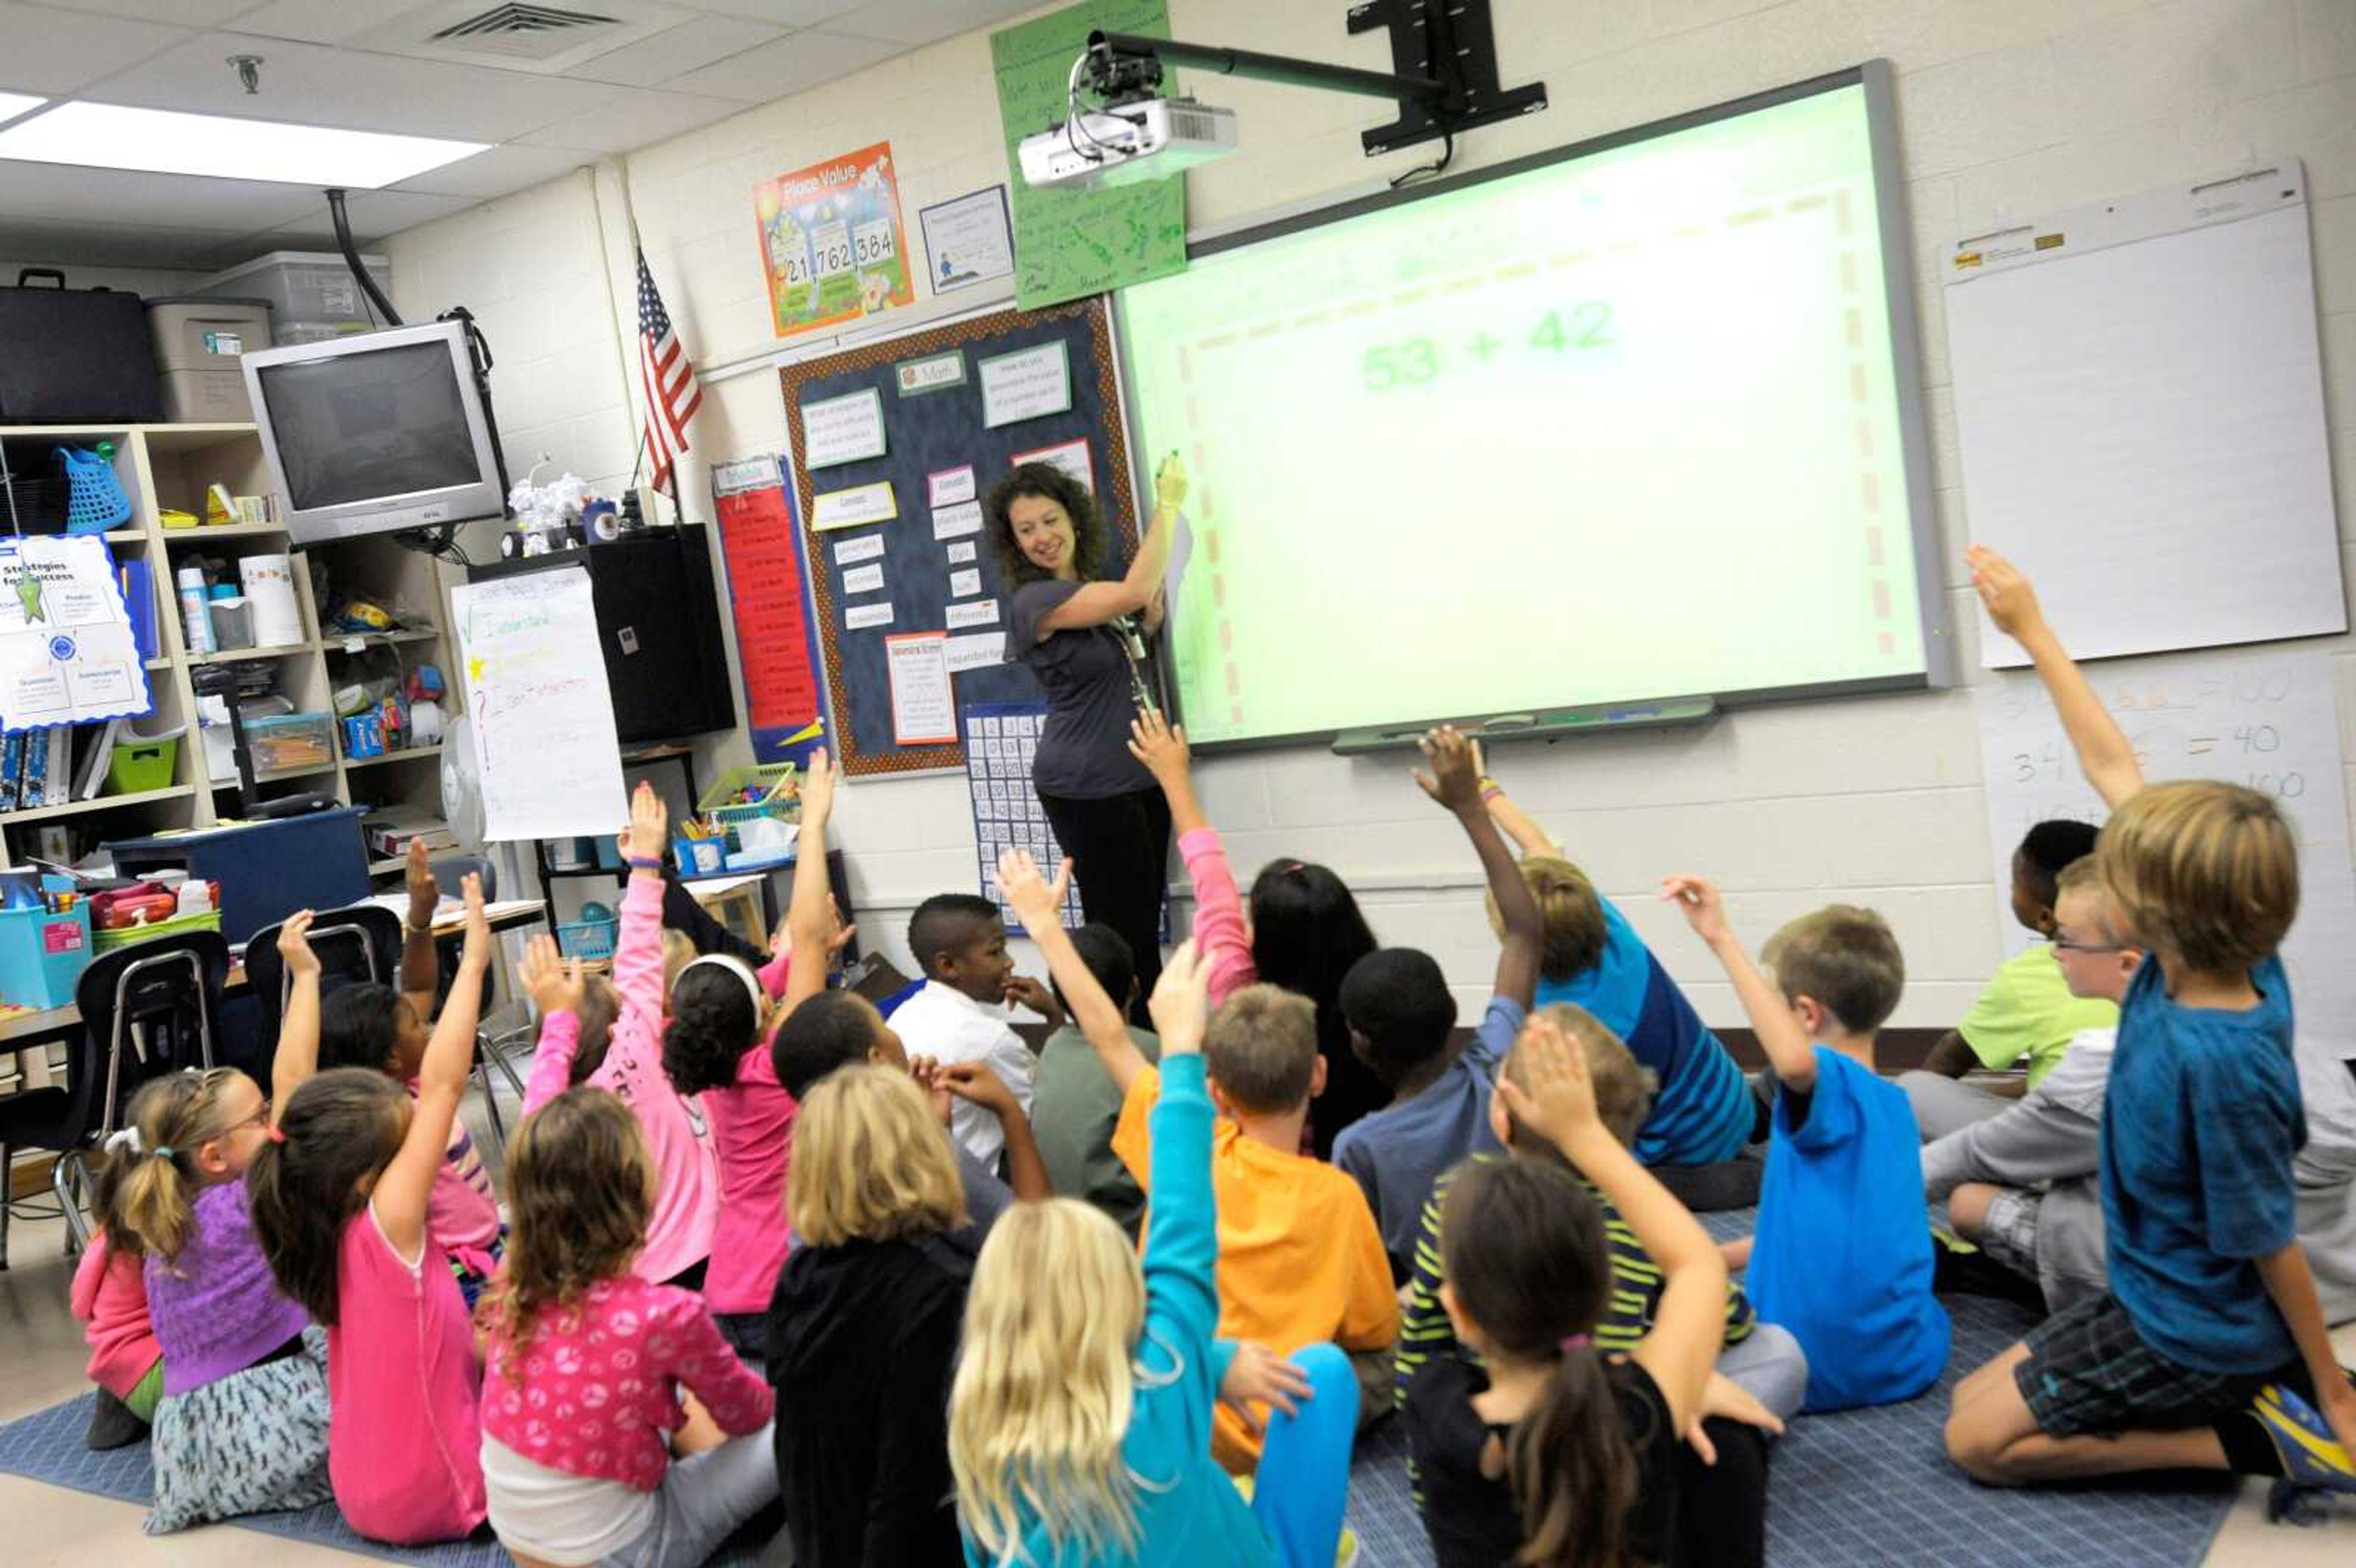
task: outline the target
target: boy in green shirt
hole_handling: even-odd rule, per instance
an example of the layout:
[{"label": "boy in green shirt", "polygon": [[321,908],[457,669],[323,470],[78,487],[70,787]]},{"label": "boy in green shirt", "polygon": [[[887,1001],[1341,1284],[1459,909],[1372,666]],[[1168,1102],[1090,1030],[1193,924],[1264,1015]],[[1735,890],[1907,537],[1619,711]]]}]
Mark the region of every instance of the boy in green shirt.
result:
[{"label": "boy in green shirt", "polygon": [[[1060,1195],[1080,1198],[1106,1212],[1135,1240],[1140,1234],[1145,1205],[1144,1196],[1110,1146],[1124,1097],[1091,1044],[1077,1026],[1067,1022],[1046,1039],[1039,1053],[1031,1115],[1033,1132],[1053,1188]],[[1139,991],[1130,944],[1108,924],[1089,923],[1072,932],[1073,943],[1084,964],[1127,1018]],[[1161,1044],[1152,1033],[1130,1025],[1128,1031],[1147,1062],[1158,1062]]]}]

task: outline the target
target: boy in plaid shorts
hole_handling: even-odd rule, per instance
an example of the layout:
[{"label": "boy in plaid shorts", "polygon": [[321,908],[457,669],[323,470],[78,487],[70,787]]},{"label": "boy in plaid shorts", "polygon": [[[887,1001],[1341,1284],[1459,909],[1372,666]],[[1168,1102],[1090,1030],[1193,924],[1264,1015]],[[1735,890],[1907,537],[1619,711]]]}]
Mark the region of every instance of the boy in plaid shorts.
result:
[{"label": "boy in plaid shorts", "polygon": [[1976,547],[1970,554],[1976,585],[1996,625],[2021,641],[2046,682],[2088,777],[2115,809],[2096,848],[2097,869],[2129,928],[2151,955],[2128,986],[2103,1112],[2100,1181],[2111,1287],[2061,1312],[1958,1385],[1945,1432],[1949,1455],[1976,1480],[2015,1486],[2156,1468],[2235,1469],[2356,1491],[2356,1388],[2338,1365],[2296,1226],[2292,1159],[2306,1138],[2286,975],[2276,952],[2297,909],[2297,837],[2271,799],[2234,784],[2189,780],[2144,787],[2133,751],[2044,622],[2026,581],[2002,559]]}]

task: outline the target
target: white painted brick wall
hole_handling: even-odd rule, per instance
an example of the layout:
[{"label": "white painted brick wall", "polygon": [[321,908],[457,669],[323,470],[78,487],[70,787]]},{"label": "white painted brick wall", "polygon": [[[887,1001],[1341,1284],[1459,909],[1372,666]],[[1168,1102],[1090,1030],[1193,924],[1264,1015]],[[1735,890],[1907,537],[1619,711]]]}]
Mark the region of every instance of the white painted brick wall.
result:
[{"label": "white painted brick wall", "polygon": [[[1895,62],[1933,443],[1941,575],[1961,631],[1960,664],[1976,667],[1977,630],[1961,563],[1967,529],[1935,256],[1944,241],[1996,222],[2236,164],[2252,152],[2300,155],[2309,175],[2341,531],[2356,539],[2356,0],[1496,0],[1509,80],[1545,79],[1551,109],[1467,138],[1459,159],[1474,167],[1881,56]],[[1740,712],[1708,730],[1500,750],[1494,761],[1520,799],[1593,869],[1716,1024],[1740,1021],[1730,994],[1672,912],[1648,900],[1655,879],[1672,869],[1715,872],[1748,938],[1833,897],[1880,908],[1903,940],[1912,978],[1899,1023],[1951,1023],[1998,957],[1973,699],[1962,690]],[[905,212],[1006,178],[985,34],[939,44],[628,156],[601,181],[609,251],[616,251],[622,169],[651,263],[685,341],[708,364],[770,347],[750,201],[755,181],[877,140],[894,143]],[[576,175],[388,241],[403,310],[466,302],[494,334],[510,454],[545,449],[586,475],[626,470],[637,422],[620,369],[636,322],[626,287],[610,318],[598,288],[591,183]],[[1432,949],[1468,1008],[1479,1005],[1493,958],[1472,864],[1453,827],[1406,781],[1405,763],[1287,750],[1205,763],[1201,793],[1244,878],[1276,856],[1324,859],[1358,882],[1379,934]],[[1191,219],[1206,227],[1301,199],[1362,189],[1421,160],[1423,151],[1369,163],[1355,140],[1384,111],[1342,96],[1206,78],[1200,91],[1243,115],[1245,150],[1190,177]],[[961,779],[855,783],[840,815],[867,937],[905,963],[905,915],[927,892],[970,885],[972,848]],[[1171,0],[1177,35],[1381,68],[1381,42],[1343,34],[1339,7],[1321,0]],[[712,386],[695,436],[704,457],[777,449],[785,438],[775,379],[750,374]],[[2342,674],[2342,739],[2356,742],[2356,673]],[[744,760],[734,737],[712,760]]]}]

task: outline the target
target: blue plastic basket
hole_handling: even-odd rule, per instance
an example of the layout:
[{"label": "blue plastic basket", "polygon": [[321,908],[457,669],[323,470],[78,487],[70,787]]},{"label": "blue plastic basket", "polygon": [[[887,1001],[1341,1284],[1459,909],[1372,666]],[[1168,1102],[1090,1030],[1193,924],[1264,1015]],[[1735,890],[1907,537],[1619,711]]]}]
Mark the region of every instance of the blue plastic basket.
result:
[{"label": "blue plastic basket", "polygon": [[559,923],[555,928],[560,952],[566,957],[586,960],[609,960],[614,956],[618,931],[619,920],[592,920],[575,923]]},{"label": "blue plastic basket", "polygon": [[110,459],[99,450],[62,447],[55,450],[70,487],[66,531],[70,535],[102,533],[119,526],[132,517],[134,507],[122,487]]}]

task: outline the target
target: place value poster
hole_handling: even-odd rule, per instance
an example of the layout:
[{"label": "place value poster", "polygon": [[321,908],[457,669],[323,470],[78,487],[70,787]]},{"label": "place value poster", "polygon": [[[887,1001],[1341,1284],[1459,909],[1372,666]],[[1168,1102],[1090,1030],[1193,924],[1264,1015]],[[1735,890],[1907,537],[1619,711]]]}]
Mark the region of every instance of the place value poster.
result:
[{"label": "place value poster", "polygon": [[763,182],[755,187],[756,218],[775,333],[782,337],[851,321],[914,301],[915,291],[890,144],[885,141]]}]

